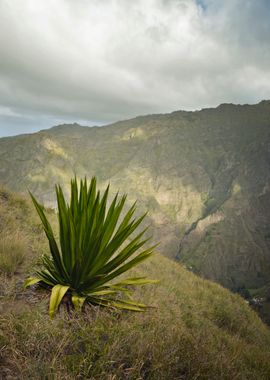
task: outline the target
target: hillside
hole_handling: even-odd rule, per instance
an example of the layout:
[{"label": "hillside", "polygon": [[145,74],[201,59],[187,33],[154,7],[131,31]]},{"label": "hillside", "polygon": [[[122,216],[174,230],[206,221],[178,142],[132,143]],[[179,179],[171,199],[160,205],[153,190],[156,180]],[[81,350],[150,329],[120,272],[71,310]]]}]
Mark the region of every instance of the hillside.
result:
[{"label": "hillside", "polygon": [[[0,194],[0,294],[1,298],[0,315],[0,379],[86,379],[98,380],[111,379],[147,380],[188,379],[234,379],[265,380],[270,378],[270,332],[257,316],[240,296],[231,293],[218,285],[202,279],[189,272],[180,265],[158,254],[149,262],[137,268],[136,273],[160,279],[160,284],[147,286],[135,292],[135,297],[155,307],[144,313],[137,313],[110,311],[104,309],[90,308],[82,315],[75,315],[69,318],[63,309],[52,322],[48,316],[48,296],[46,292],[37,293],[32,290],[22,291],[22,282],[39,260],[40,255],[48,249],[40,224],[29,201],[2,188]],[[55,215],[52,211],[49,217],[55,226]]]},{"label": "hillside", "polygon": [[256,105],[242,105],[223,104],[216,108],[192,112],[179,111],[168,114],[143,116],[99,128],[88,128],[77,125],[62,125],[33,134],[0,139],[0,182],[12,190],[25,192],[28,188],[48,206],[54,206],[53,187],[56,181],[66,186],[74,172],[79,176],[96,176],[103,187],[109,180],[114,191],[128,192],[130,201],[137,199],[141,209],[148,210],[154,239],[161,242],[160,252],[171,258],[182,261],[191,270],[236,291],[240,289],[248,290],[251,294],[265,293],[269,287],[270,269],[270,169],[270,101],[264,101]]}]

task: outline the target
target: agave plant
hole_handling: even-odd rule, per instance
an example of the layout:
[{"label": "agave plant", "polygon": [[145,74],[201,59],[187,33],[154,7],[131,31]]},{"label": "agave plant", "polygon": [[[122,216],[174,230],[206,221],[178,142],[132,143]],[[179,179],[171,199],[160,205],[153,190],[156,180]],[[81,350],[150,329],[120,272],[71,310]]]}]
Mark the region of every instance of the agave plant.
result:
[{"label": "agave plant", "polygon": [[108,207],[109,185],[103,195],[96,188],[96,177],[92,178],[89,186],[86,179],[80,181],[79,187],[76,178],[71,181],[71,189],[70,204],[66,202],[61,186],[56,184],[56,192],[58,208],[59,234],[59,243],[57,243],[53,230],[44,212],[44,207],[30,194],[35,207],[40,218],[46,235],[48,239],[51,255],[43,255],[42,260],[42,269],[37,270],[34,277],[28,278],[25,282],[25,287],[36,284],[47,287],[52,288],[50,299],[49,313],[52,318],[64,297],[70,300],[75,309],[81,309],[85,302],[97,305],[120,308],[137,311],[142,311],[148,306],[132,301],[130,297],[130,285],[141,285],[156,282],[143,277],[134,277],[115,282],[113,280],[148,258],[153,254],[154,246],[145,249],[141,249],[149,239],[143,237],[147,228],[133,236],[133,233],[145,218],[145,214],[138,218],[134,217],[136,202],[124,214],[123,210],[126,200],[126,195],[119,197],[118,192]]}]

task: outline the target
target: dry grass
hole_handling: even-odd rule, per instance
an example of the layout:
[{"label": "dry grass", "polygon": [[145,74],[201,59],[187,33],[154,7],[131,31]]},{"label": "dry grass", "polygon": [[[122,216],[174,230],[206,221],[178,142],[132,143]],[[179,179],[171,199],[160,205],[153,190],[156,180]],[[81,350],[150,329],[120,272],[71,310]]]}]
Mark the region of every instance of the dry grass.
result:
[{"label": "dry grass", "polygon": [[188,272],[178,264],[158,255],[138,268],[134,273],[160,279],[160,284],[139,288],[135,292],[135,298],[156,307],[144,313],[132,313],[88,307],[83,315],[74,313],[70,318],[62,307],[56,318],[52,322],[48,316],[48,296],[47,292],[37,293],[32,290],[22,291],[21,283],[46,247],[46,242],[29,207],[25,206],[28,211],[21,213],[21,204],[5,202],[0,205],[6,212],[0,216],[9,215],[9,225],[23,233],[28,250],[20,273],[8,277],[4,274],[0,275],[0,293],[2,310],[0,314],[0,379],[68,380],[79,379],[104,380],[170,380],[191,379],[268,380],[270,376],[270,334],[269,330],[243,300],[220,286],[203,280]]},{"label": "dry grass", "polygon": [[0,237],[0,272],[4,273],[10,276],[16,272],[19,268],[23,261],[27,253],[27,245],[25,237],[21,233],[17,231],[12,235],[5,235]]}]

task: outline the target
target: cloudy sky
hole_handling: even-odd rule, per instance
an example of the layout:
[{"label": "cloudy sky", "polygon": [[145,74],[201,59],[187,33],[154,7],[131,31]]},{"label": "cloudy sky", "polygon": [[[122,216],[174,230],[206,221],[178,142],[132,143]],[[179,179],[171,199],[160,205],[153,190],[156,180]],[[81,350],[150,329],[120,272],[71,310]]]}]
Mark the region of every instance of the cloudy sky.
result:
[{"label": "cloudy sky", "polygon": [[193,110],[216,105],[223,102],[244,103],[256,103],[263,99],[270,99],[270,0],[82,0],[0,0],[0,136],[31,132],[65,122],[78,122],[84,125],[99,125],[143,114],[168,112],[181,109]]}]

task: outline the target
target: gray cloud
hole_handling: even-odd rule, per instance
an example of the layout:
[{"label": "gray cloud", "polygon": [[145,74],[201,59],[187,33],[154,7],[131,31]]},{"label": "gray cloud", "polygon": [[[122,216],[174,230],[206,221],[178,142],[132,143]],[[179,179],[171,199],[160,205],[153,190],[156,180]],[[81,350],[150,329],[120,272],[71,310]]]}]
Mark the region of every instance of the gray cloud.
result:
[{"label": "gray cloud", "polygon": [[76,0],[40,0],[10,1],[0,0],[0,135],[26,132],[48,127],[57,123],[79,121],[89,125],[100,124],[141,114],[172,111],[178,109],[196,109],[208,106],[215,106],[222,102],[253,103],[270,97],[270,9],[268,1],[238,0],[154,0],[130,2],[122,0]]}]

